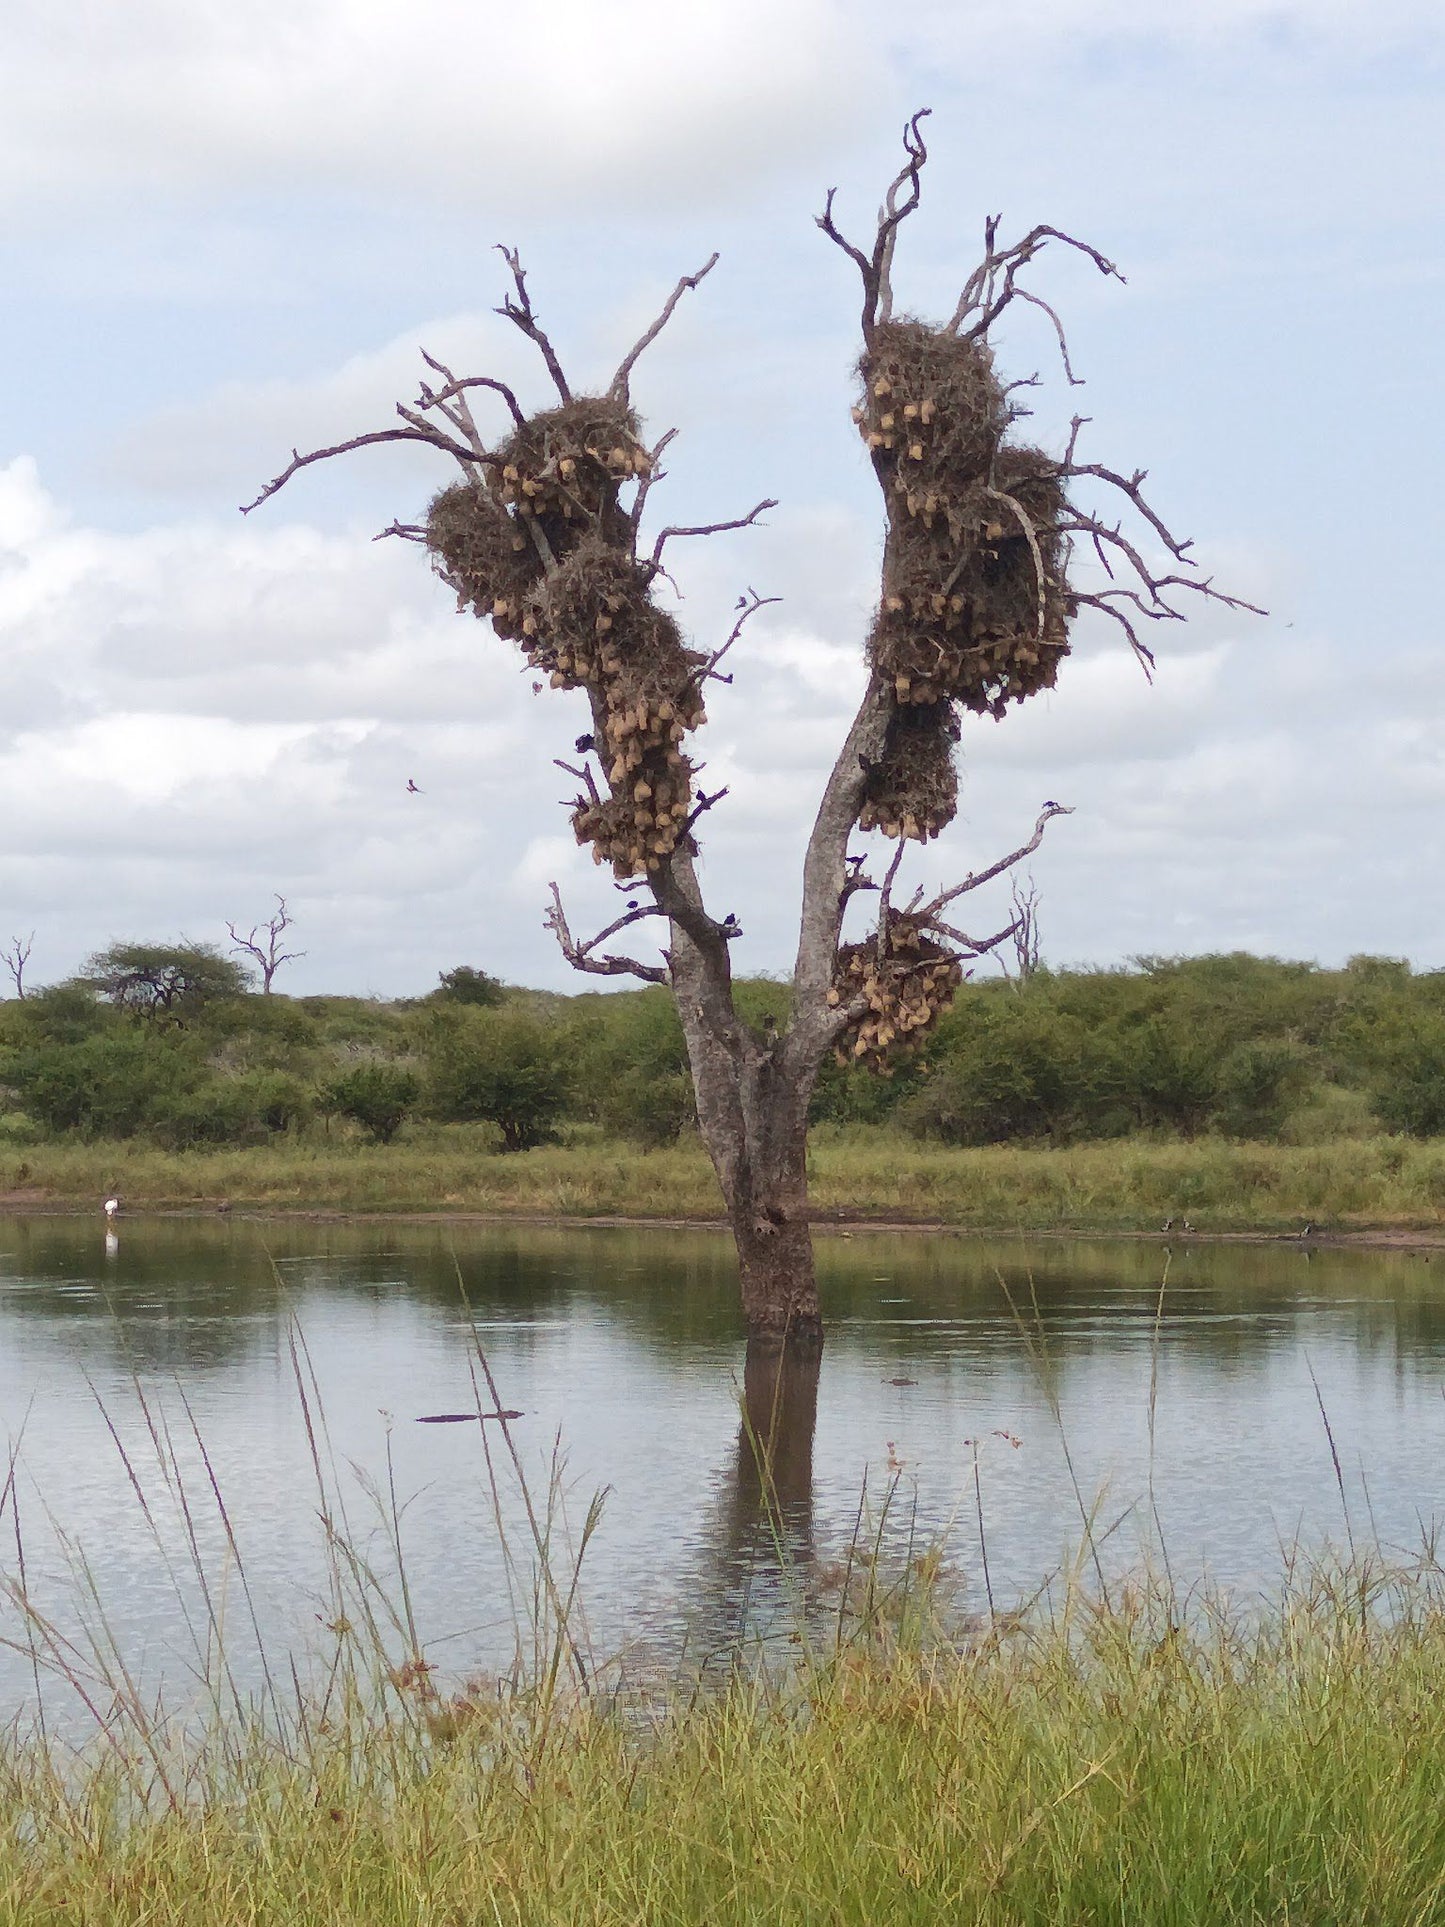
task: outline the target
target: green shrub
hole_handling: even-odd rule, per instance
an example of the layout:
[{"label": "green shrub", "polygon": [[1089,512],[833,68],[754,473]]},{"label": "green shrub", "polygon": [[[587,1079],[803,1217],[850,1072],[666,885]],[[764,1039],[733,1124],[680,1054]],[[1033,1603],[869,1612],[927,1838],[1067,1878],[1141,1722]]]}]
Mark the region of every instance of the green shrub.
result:
[{"label": "green shrub", "polygon": [[87,1136],[129,1137],[143,1131],[157,1113],[181,1101],[202,1075],[193,1055],[179,1039],[159,1038],[127,1025],[70,1042],[47,1044],[16,1054],[5,1075],[29,1115],[49,1132],[77,1131]]},{"label": "green shrub", "polygon": [[418,1101],[420,1083],[414,1072],[397,1064],[375,1061],[357,1064],[332,1078],[324,1094],[328,1107],[357,1122],[381,1143],[389,1143]]},{"label": "green shrub", "polygon": [[577,999],[568,1029],[573,1045],[571,1086],[573,1108],[610,1134],[654,1147],[673,1142],[695,1116],[693,1091],[681,1028],[671,996],[662,989],[650,989],[633,995],[611,996],[588,995]]},{"label": "green shrub", "polygon": [[1220,1062],[1214,1078],[1215,1111],[1212,1121],[1225,1135],[1241,1139],[1277,1140],[1286,1120],[1305,1095],[1310,1083],[1309,1067],[1299,1047],[1288,1040],[1266,1039],[1239,1045]]},{"label": "green shrub", "polygon": [[500,1128],[504,1150],[519,1151],[551,1141],[570,1097],[572,1042],[565,1029],[522,1008],[509,1006],[499,1009],[465,1008],[437,1013],[427,1032],[425,1046],[428,1070],[428,1106],[434,1116],[445,1121],[487,1121]]},{"label": "green shrub", "polygon": [[467,1006],[495,1007],[501,1004],[504,996],[503,987],[499,980],[482,971],[470,966],[463,965],[440,974],[438,988],[429,994],[428,1002],[448,1002]]}]

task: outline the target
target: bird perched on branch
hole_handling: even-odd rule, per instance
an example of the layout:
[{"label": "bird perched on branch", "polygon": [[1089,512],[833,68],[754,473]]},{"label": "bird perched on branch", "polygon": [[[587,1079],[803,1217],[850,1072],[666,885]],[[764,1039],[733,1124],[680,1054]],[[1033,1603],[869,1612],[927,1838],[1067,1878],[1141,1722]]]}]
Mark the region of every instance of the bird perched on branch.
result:
[{"label": "bird perched on branch", "polygon": [[406,788],[408,793],[413,794],[424,794],[415,783],[414,779],[408,778]]}]

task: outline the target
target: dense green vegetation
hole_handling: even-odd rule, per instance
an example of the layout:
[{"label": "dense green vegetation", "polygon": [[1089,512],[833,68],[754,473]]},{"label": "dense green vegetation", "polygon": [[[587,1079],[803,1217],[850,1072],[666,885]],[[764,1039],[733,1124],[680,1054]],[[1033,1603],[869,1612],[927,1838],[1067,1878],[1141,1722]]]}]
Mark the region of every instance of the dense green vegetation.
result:
[{"label": "dense green vegetation", "polygon": [[[135,1139],[172,1151],[234,1146],[412,1142],[433,1124],[486,1125],[497,1149],[527,1150],[582,1131],[663,1147],[689,1132],[691,1092],[676,1015],[664,990],[561,996],[507,989],[470,966],[448,972],[429,997],[397,1001],[250,994],[236,966],[200,948],[124,945],[102,954],[83,977],[0,1004],[0,1140],[16,1146]],[[1142,959],[1126,970],[1040,971],[1021,987],[998,981],[967,985],[922,1052],[885,1079],[859,1068],[829,1065],[815,1094],[815,1121],[845,1127],[884,1125],[925,1145],[1073,1145],[1093,1140],[1219,1138],[1297,1146],[1392,1134],[1426,1138],[1445,1133],[1445,972],[1414,974],[1405,962],[1362,956],[1340,971],[1231,954],[1190,959]],[[758,979],[740,986],[740,1004],[754,1024],[786,1017],[786,986]]]}]

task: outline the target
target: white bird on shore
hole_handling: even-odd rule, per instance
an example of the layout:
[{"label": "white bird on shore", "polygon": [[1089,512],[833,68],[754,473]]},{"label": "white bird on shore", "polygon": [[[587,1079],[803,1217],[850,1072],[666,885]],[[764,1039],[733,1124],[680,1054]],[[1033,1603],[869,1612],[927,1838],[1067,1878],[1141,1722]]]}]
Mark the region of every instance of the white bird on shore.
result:
[{"label": "white bird on shore", "polygon": [[118,1214],[120,1207],[120,1201],[116,1196],[110,1196],[104,1202],[103,1209],[107,1221],[113,1222]]}]

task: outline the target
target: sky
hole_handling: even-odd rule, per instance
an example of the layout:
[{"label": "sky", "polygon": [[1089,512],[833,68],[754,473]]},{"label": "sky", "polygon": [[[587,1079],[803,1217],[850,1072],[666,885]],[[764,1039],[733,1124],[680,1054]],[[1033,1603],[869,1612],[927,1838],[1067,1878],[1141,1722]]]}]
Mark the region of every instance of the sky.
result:
[{"label": "sky", "polygon": [[[1063,250],[1040,258],[1032,285],[1064,315],[1080,389],[1067,387],[1043,316],[1023,308],[998,337],[1004,371],[1044,377],[1028,432],[1055,447],[1078,411],[1091,458],[1148,476],[1152,499],[1218,585],[1269,610],[1261,617],[1206,604],[1159,632],[1152,684],[1119,638],[1081,622],[1055,691],[965,729],[960,816],[905,876],[947,883],[1023,841],[1045,797],[1072,805],[1031,860],[1046,959],[1064,965],[1237,948],[1334,964],[1362,950],[1444,967],[1445,612],[1439,590],[1445,20],[1433,0],[917,0],[550,0],[547,7],[380,0],[7,0],[0,26],[0,941],[33,934],[30,981],[58,981],[112,940],[224,942],[286,899],[301,957],[277,988],[414,996],[462,961],[517,983],[579,989],[541,923],[553,879],[579,932],[617,913],[612,884],[573,843],[553,762],[586,724],[581,695],[536,694],[520,657],[456,605],[416,547],[372,538],[451,479],[443,455],[390,445],[306,470],[249,518],[237,512],[300,449],[387,426],[423,372],[419,350],[546,400],[535,352],[494,310],[506,290],[498,243],[515,245],[575,388],[604,382],[681,274],[722,257],[639,367],[632,389],[651,431],[676,426],[654,522],[722,520],[775,496],[765,527],[671,547],[681,621],[699,647],[721,641],[744,589],[779,598],[745,632],[697,749],[728,798],[708,817],[701,873],[713,913],[741,919],[736,969],[785,972],[795,946],[800,851],[857,695],[883,540],[878,492],[851,423],[857,275],[813,225],[829,186],[843,226],[867,236],[910,110],[932,107],[923,208],[902,234],[894,274],[899,308],[944,319],[997,211],[1007,236],[1044,221],[1090,240],[1121,266],[1122,285]],[[1001,885],[973,921],[1007,920]]]}]

